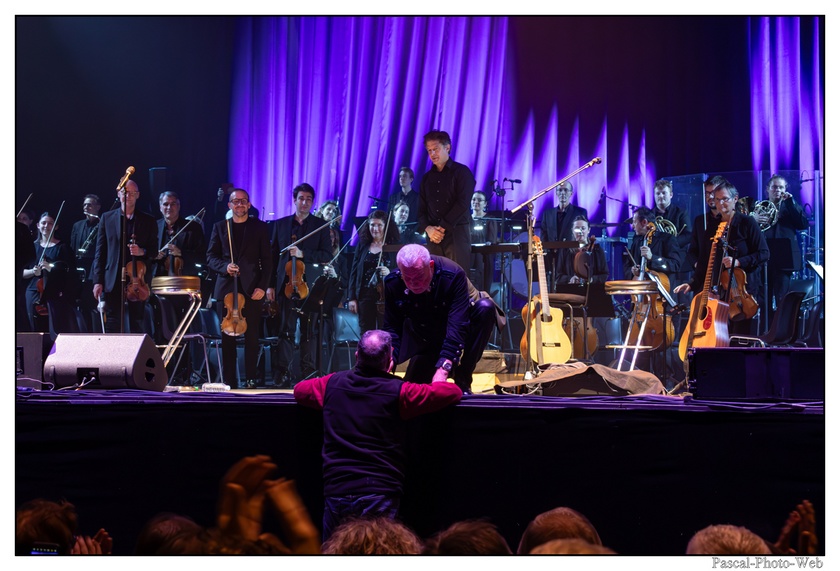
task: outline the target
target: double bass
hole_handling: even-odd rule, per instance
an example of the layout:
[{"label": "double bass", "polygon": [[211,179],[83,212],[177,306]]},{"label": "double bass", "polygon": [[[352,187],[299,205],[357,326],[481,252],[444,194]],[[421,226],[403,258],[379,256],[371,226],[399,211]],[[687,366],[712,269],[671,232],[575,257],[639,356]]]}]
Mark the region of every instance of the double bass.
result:
[{"label": "double bass", "polygon": [[702,293],[692,299],[689,319],[680,341],[679,350],[679,356],[683,361],[687,374],[688,370],[687,354],[692,347],[725,347],[729,345],[728,315],[729,311],[728,304],[720,300],[716,294],[711,293],[712,277],[717,257],[718,242],[725,237],[728,230],[728,222],[720,222],[713,238]]}]

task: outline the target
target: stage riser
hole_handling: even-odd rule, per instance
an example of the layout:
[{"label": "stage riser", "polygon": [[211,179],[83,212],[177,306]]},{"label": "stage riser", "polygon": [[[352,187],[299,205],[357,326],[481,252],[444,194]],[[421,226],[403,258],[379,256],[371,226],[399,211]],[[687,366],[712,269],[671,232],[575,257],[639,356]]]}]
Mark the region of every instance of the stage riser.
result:
[{"label": "stage riser", "polygon": [[696,398],[766,398],[820,400],[824,399],[825,367],[824,350],[815,348],[698,348],[689,353],[689,389]]}]

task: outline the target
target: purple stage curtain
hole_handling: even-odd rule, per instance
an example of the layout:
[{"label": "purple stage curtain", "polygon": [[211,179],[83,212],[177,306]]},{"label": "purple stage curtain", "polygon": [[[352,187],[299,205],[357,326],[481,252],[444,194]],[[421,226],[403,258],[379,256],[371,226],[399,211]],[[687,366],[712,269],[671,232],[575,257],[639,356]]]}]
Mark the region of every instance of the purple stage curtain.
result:
[{"label": "purple stage curtain", "polygon": [[[481,187],[496,169],[506,100],[504,89],[507,19],[491,17],[251,17],[240,20],[234,76],[230,171],[233,183],[250,191],[253,203],[267,220],[292,213],[292,188],[305,181],[316,189],[315,206],[329,199],[339,199],[344,216],[366,216],[376,198],[383,198],[397,189],[398,170],[405,165],[415,169],[415,190],[429,163],[421,137],[431,129],[446,130],[453,139],[451,157],[470,166]],[[348,229],[352,221],[345,218],[341,226]]]}]

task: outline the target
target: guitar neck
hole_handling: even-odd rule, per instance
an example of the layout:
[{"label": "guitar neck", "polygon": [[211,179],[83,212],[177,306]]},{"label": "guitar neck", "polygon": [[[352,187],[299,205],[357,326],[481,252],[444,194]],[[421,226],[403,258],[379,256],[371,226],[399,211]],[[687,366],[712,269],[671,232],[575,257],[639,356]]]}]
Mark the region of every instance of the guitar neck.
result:
[{"label": "guitar neck", "polygon": [[541,252],[536,254],[538,270],[539,286],[539,291],[542,302],[542,313],[546,316],[550,316],[550,308],[548,300],[549,292],[544,264],[544,254]]}]

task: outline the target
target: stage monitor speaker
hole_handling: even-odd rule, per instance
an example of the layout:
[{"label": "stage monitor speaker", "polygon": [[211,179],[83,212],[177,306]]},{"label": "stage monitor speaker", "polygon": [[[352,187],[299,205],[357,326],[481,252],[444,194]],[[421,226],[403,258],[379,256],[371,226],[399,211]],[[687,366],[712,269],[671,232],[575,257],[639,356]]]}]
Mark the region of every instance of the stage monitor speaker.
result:
[{"label": "stage monitor speaker", "polygon": [[737,399],[766,398],[802,400],[824,400],[825,357],[823,348],[730,348],[696,348],[689,352],[689,389],[695,399],[712,399],[733,398]]},{"label": "stage monitor speaker", "polygon": [[44,361],[49,352],[52,343],[49,333],[18,332],[16,342],[16,375],[18,379],[17,386],[25,386],[35,388],[41,388]]},{"label": "stage monitor speaker", "polygon": [[109,389],[122,388],[163,391],[169,381],[159,350],[147,334],[59,334],[44,365],[44,379],[60,387],[81,385],[84,381],[86,389]]}]

